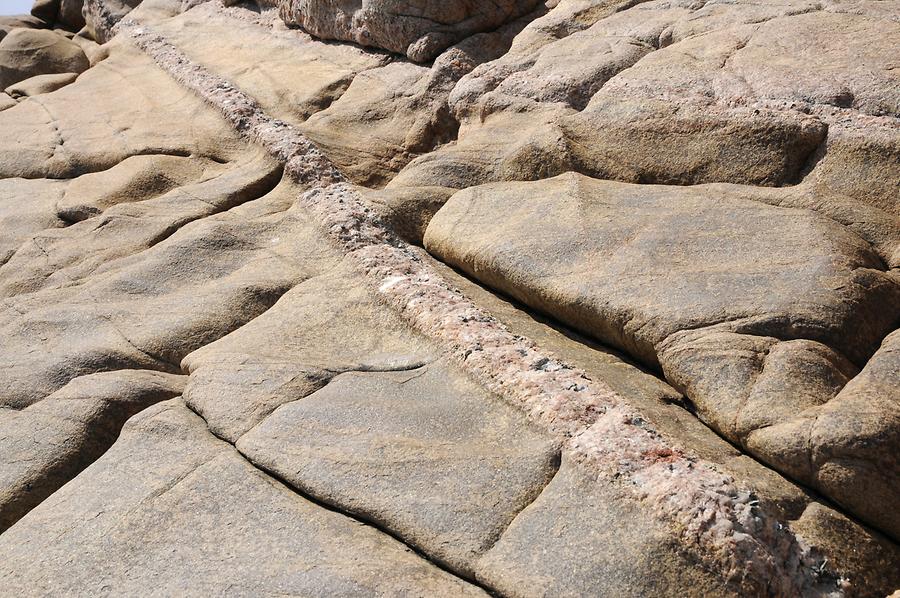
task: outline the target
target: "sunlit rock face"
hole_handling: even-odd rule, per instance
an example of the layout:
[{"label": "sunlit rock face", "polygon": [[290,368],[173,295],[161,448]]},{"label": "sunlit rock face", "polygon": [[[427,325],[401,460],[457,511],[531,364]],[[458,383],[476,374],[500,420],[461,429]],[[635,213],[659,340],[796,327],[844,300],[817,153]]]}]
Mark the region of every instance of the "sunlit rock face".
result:
[{"label": "sunlit rock face", "polygon": [[900,6],[896,0],[633,1],[37,0],[31,14],[0,18],[0,594],[22,595],[585,596],[886,596],[900,587],[900,169]]}]

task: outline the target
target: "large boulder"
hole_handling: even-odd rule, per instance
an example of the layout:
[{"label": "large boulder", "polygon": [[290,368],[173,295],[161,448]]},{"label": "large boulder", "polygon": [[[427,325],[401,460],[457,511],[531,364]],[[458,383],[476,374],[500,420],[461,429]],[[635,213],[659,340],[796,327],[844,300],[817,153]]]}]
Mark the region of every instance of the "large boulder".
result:
[{"label": "large boulder", "polygon": [[494,29],[534,10],[540,4],[539,0],[502,0],[486,3],[475,0],[465,0],[412,2],[400,0],[280,0],[281,15],[286,23],[300,26],[317,37],[355,42],[361,45],[379,48],[402,54],[417,62],[428,62],[446,48],[473,34]]},{"label": "large boulder", "polygon": [[88,69],[90,65],[86,56],[78,45],[51,30],[18,28],[13,30],[0,41],[0,88],[4,88],[34,76],[56,73],[80,73]]}]

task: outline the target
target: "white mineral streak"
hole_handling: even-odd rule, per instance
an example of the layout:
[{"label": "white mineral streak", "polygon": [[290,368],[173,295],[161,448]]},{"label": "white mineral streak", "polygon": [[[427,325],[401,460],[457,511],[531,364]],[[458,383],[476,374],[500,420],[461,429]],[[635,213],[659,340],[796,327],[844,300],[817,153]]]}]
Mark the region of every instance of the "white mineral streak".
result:
[{"label": "white mineral streak", "polygon": [[761,594],[781,596],[841,596],[845,582],[826,574],[822,561],[794,534],[774,518],[760,510],[750,494],[737,489],[733,479],[670,444],[605,383],[559,361],[526,338],[514,334],[448,283],[419,250],[399,240],[388,230],[321,151],[288,124],[267,116],[255,101],[224,80],[192,62],[157,33],[126,18],[116,26],[174,78],[219,109],[238,132],[259,143],[285,164],[286,172],[311,189],[299,198],[299,203],[315,215],[326,234],[356,263],[378,294],[414,328],[437,341],[472,376],[500,397],[524,410],[533,420],[558,437],[569,454],[602,479],[628,489],[678,534],[685,549],[694,551],[709,569],[722,572],[729,581],[751,585]]}]

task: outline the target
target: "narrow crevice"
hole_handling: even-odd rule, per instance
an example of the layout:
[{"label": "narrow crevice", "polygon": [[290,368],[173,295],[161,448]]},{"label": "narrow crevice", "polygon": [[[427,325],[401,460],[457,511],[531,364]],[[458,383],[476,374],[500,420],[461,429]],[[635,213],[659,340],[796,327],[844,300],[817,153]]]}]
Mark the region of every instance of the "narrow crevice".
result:
[{"label": "narrow crevice", "polygon": [[826,128],[824,136],[820,142],[807,157],[803,165],[799,170],[796,178],[793,182],[794,185],[798,185],[806,180],[813,173],[820,162],[826,157],[829,138],[829,127],[828,123],[823,121],[823,124]]},{"label": "narrow crevice", "polygon": [[[498,592],[476,580],[462,574],[438,559],[432,557],[391,530],[374,521],[354,515],[305,492],[295,487],[288,481],[274,472],[270,471],[254,462],[240,451],[237,447],[226,439],[216,434],[207,426],[211,434],[234,449],[237,454],[251,466],[301,498],[319,507],[352,520],[360,524],[371,528],[393,539],[424,560],[445,572],[466,583],[476,586],[491,596],[501,596]],[[188,404],[188,409],[203,420],[201,415]]]},{"label": "narrow crevice", "polygon": [[101,316],[118,334],[120,338],[124,340],[128,345],[141,354],[152,360],[157,366],[156,370],[167,373],[173,373],[177,374],[182,372],[180,365],[160,355],[153,354],[141,348],[137,345],[114,323],[110,317],[106,316]]},{"label": "narrow crevice", "polygon": [[147,245],[143,251],[149,250],[170,237],[189,224],[223,213],[247,203],[261,199],[273,191],[281,182],[283,175],[283,165],[279,165],[263,178],[240,190],[232,200],[216,205],[210,204],[198,198],[194,198],[211,206],[212,210],[206,213],[185,218],[167,227],[148,241]]}]

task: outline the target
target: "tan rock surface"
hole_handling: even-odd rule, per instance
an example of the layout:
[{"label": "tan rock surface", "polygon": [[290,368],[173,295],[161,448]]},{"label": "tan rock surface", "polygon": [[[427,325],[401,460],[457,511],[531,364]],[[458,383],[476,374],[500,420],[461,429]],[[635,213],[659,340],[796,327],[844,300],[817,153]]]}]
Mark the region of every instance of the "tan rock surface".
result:
[{"label": "tan rock surface", "polygon": [[180,395],[187,377],[144,370],[122,370],[88,375],[75,379],[59,390],[37,403],[18,411],[3,408],[3,417],[0,421],[0,444],[3,448],[0,484],[0,534],[98,458],[113,444],[126,420],[151,405]]},{"label": "tan rock surface", "polygon": [[[160,404],[128,422],[120,441],[104,457],[0,538],[3,565],[0,580],[6,590],[24,594],[100,592],[161,595],[207,592],[278,593],[313,596],[347,595],[352,596],[419,594],[426,595],[484,596],[483,592],[435,567],[389,536],[342,515],[309,502],[250,465],[227,444],[215,439],[206,429],[205,423],[176,400]],[[74,565],[70,555],[80,555]],[[63,525],[63,534],[53,539]]]},{"label": "tan rock surface", "polygon": [[12,85],[38,75],[65,73],[80,73],[90,66],[87,58],[78,46],[64,37],[50,30],[18,28],[13,30],[0,41],[0,88],[7,88]]},{"label": "tan rock surface", "polygon": [[299,400],[325,386],[336,376],[345,372],[401,371],[421,367],[435,358],[434,349],[410,332],[388,311],[378,306],[363,289],[353,283],[354,271],[325,256],[318,262],[331,270],[295,286],[265,313],[232,333],[188,355],[181,364],[192,374],[185,396],[188,406],[204,417],[214,434],[234,443],[283,404]]},{"label": "tan rock surface", "polygon": [[39,0],[31,20],[0,20],[0,33],[25,30],[79,52],[85,69],[29,74],[0,97],[0,466],[0,595],[197,594],[594,596],[605,595],[886,596],[900,585],[895,498],[900,492],[896,346],[900,299],[900,145],[896,62],[900,41],[895,0],[731,2],[565,0],[506,4],[294,1],[170,0]]},{"label": "tan rock surface", "polygon": [[529,427],[520,413],[494,400],[441,362],[402,372],[352,372],[338,375],[326,387],[303,399],[282,406],[236,443],[237,449],[255,464],[319,500],[384,527],[463,575],[474,576],[474,560],[492,545],[518,513],[535,499],[556,472],[558,453],[553,441]]},{"label": "tan rock surface", "polygon": [[[696,405],[699,415],[719,432],[786,473],[825,492],[878,527],[897,536],[890,501],[866,501],[872,491],[848,492],[842,484],[817,482],[815,472],[826,463],[811,465],[808,453],[795,454],[799,431],[778,434],[780,423],[813,420],[818,407],[834,398],[871,354],[900,319],[900,284],[895,273],[881,271],[879,258],[856,236],[812,212],[772,207],[740,198],[738,187],[729,194],[720,189],[639,186],[594,180],[572,173],[542,182],[493,184],[456,193],[432,220],[424,237],[427,250],[491,286],[657,368]],[[875,438],[849,449],[854,464],[847,466],[886,496],[896,489],[900,473],[893,461],[893,422],[897,414],[896,402],[887,397],[866,407],[875,411],[876,428],[860,408],[843,408],[840,427]],[[761,448],[757,433],[779,448]]]},{"label": "tan rock surface", "polygon": [[74,81],[77,77],[77,73],[53,73],[55,74],[38,75],[7,87],[5,91],[8,95],[15,99],[52,92]]}]

